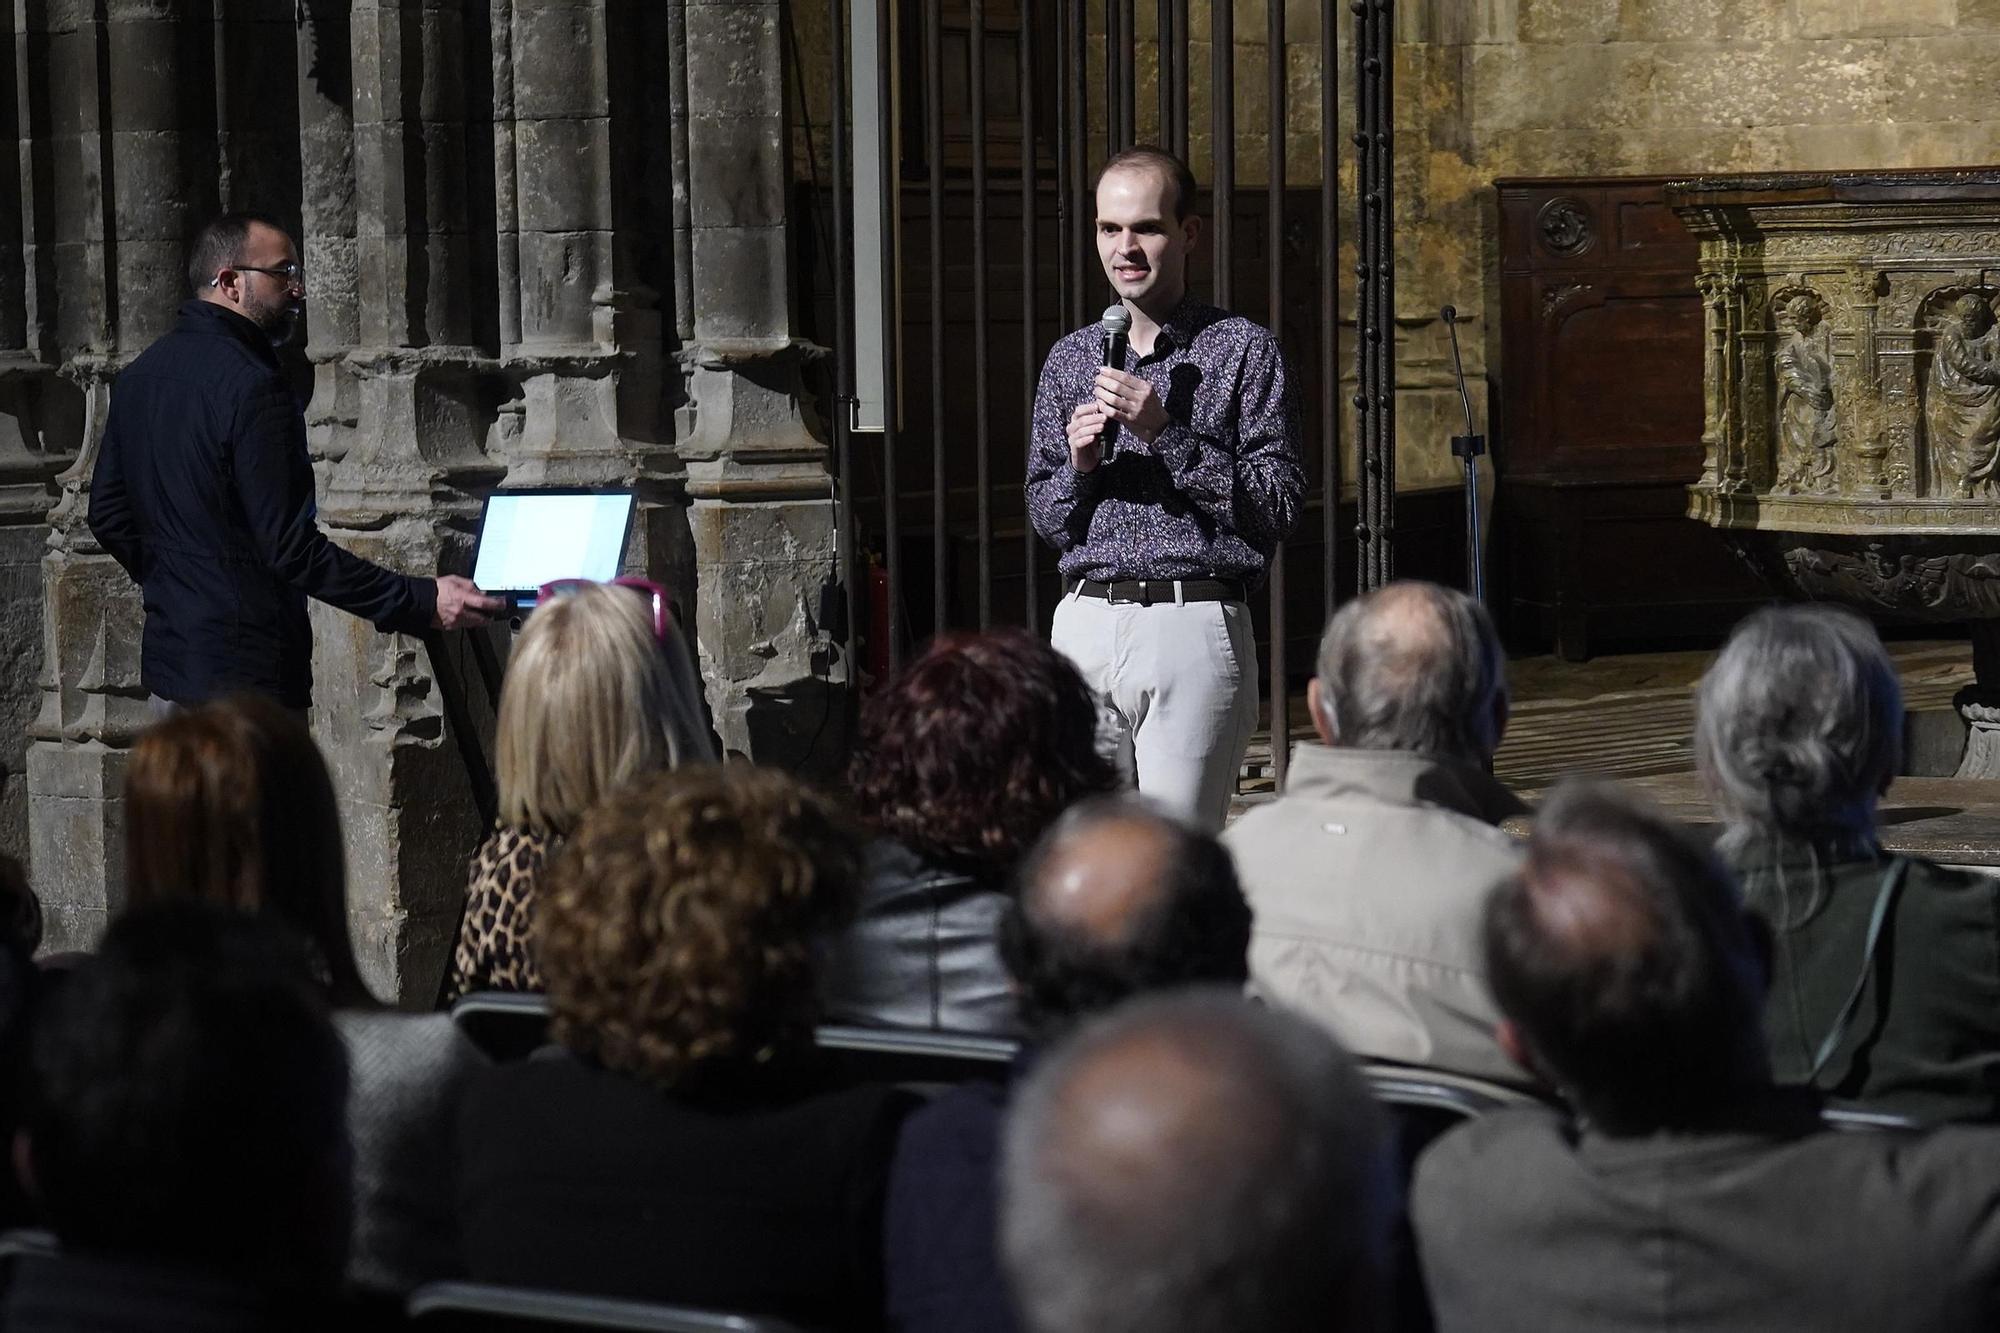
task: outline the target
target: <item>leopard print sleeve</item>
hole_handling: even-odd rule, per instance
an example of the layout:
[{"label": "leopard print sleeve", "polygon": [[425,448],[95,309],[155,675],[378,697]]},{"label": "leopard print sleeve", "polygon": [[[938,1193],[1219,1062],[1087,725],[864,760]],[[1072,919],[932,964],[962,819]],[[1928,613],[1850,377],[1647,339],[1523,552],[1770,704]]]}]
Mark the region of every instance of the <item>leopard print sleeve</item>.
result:
[{"label": "leopard print sleeve", "polygon": [[536,882],[542,873],[550,847],[547,837],[531,830],[503,826],[495,829],[479,846],[468,869],[467,900],[453,961],[447,1002],[475,990],[538,991],[543,987],[533,958],[531,935]]}]

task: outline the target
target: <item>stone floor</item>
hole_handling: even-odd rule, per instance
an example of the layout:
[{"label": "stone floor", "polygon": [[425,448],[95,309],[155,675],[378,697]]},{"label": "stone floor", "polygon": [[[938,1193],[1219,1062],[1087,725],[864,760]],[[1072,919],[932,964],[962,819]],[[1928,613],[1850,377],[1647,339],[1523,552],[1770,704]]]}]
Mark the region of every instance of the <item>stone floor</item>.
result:
[{"label": "stone floor", "polygon": [[[1701,826],[1712,819],[1695,777],[1691,741],[1694,686],[1714,654],[1706,651],[1605,656],[1580,664],[1544,657],[1515,660],[1508,668],[1514,696],[1512,723],[1495,763],[1496,776],[1529,798],[1564,774],[1589,773],[1634,782],[1680,818]],[[1911,771],[1918,775],[1899,779],[1883,801],[1883,838],[1889,846],[1949,863],[2000,869],[2000,782],[1949,780],[1961,734],[1950,704],[1952,694],[1972,680],[1971,649],[1965,642],[1911,641],[1891,644],[1912,718]],[[1251,741],[1238,810],[1271,797],[1269,733],[1261,732]],[[1295,741],[1313,739],[1302,696],[1293,700],[1291,734]]]}]

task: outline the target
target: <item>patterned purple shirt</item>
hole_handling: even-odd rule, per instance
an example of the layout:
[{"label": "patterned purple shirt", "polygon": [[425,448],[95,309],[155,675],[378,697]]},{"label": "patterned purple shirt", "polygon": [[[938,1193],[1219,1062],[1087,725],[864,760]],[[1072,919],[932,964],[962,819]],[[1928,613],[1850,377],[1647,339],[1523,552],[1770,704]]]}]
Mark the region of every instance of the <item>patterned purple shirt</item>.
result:
[{"label": "patterned purple shirt", "polygon": [[1103,359],[1100,326],[1092,325],[1066,336],[1051,349],[1041,373],[1034,409],[1026,485],[1028,511],[1037,532],[1059,552],[1063,577],[1092,580],[1227,578],[1259,583],[1274,548],[1296,521],[1305,488],[1297,415],[1289,394],[1285,366],[1274,335],[1260,325],[1187,298],[1183,299],[1163,323],[1152,354],[1140,359],[1128,350],[1125,370],[1151,381],[1171,420],[1149,447],[1121,426],[1113,460],[1085,474],[1071,467],[1065,428],[1076,406],[1090,396]]}]

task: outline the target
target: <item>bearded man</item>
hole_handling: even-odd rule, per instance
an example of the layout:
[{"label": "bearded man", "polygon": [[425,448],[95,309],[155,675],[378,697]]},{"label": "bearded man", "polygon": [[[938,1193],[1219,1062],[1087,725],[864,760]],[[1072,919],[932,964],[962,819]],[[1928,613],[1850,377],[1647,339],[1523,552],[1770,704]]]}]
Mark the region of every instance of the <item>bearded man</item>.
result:
[{"label": "bearded man", "polygon": [[182,303],[177,324],[117,376],[91,484],[88,522],[95,537],[141,587],[145,613],[141,674],[157,714],[233,692],[257,692],[301,712],[310,706],[312,639],[305,599],[312,597],[369,620],[384,632],[475,627],[505,607],[460,576],[412,577],[388,570],[334,546],[317,525],[314,480],[301,406],[285,378],[276,350],[291,337],[305,303],[305,278],[293,240],[269,217],[241,212],[222,215],[202,229],[192,247],[187,276],[195,298]]}]

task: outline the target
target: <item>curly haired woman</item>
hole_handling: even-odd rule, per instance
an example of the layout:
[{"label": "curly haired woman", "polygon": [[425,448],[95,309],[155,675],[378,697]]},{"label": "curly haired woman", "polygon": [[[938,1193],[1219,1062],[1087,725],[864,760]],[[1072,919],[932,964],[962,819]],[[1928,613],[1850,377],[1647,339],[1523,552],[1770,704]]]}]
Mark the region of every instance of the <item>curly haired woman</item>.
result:
[{"label": "curly haired woman", "polygon": [[474,1278],[778,1316],[813,1328],[881,1327],[881,1216],[889,1158],[909,1097],[879,1086],[820,1093],[812,1073],[816,938],[853,909],[858,850],[832,805],[782,773],[734,765],[699,766],[642,778],[588,814],[549,873],[539,916],[538,954],[562,1054],[487,1070],[460,1109],[458,1185],[465,1258]]},{"label": "curly haired woman", "polygon": [[942,636],[868,702],[848,776],[852,800],[874,838],[867,850],[861,906],[856,924],[829,943],[824,994],[828,1020],[879,1026],[1009,1033],[1015,1030],[1014,1000],[995,942],[1015,865],[1045,829],[1074,801],[1118,787],[1118,773],[1096,747],[1096,706],[1087,685],[1069,661],[1036,636],[1012,630]]}]

